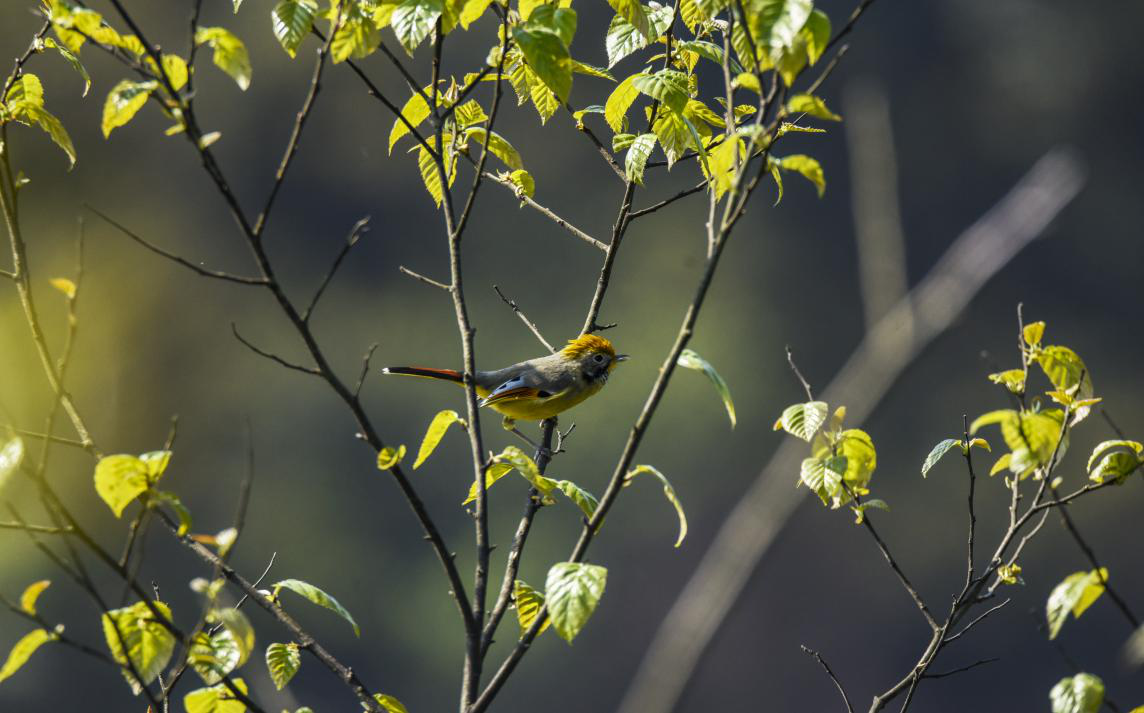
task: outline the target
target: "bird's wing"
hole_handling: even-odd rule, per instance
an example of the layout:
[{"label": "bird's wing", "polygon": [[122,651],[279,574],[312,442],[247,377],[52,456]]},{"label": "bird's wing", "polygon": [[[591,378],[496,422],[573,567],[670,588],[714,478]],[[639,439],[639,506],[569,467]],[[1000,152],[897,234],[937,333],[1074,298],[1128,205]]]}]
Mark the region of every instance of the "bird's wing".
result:
[{"label": "bird's wing", "polygon": [[502,383],[495,388],[480,402],[480,407],[512,400],[536,398],[545,398],[552,395],[534,383],[535,379],[529,379],[527,374],[521,374]]}]

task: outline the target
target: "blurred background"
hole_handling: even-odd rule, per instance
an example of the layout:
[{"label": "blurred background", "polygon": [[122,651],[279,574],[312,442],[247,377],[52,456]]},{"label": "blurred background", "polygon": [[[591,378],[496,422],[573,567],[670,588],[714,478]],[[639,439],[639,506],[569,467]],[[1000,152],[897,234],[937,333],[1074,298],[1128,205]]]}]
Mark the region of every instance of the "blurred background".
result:
[{"label": "blurred background", "polygon": [[[864,424],[880,450],[871,490],[894,507],[875,519],[902,566],[939,611],[960,587],[963,570],[965,477],[953,462],[919,478],[920,464],[935,442],[960,432],[961,420],[1007,404],[985,374],[1015,365],[1016,304],[1048,323],[1047,342],[1069,344],[1084,357],[1103,402],[1129,436],[1144,436],[1141,395],[1144,138],[1144,68],[1135,51],[1144,8],[1134,3],[1077,3],[1060,0],[881,1],[873,5],[850,38],[851,50],[820,93],[839,113],[889,110],[872,131],[892,129],[907,277],[911,285],[1051,147],[1069,145],[1087,166],[1088,184],[1047,231],[989,282],[961,317],[916,360]],[[175,455],[164,481],[194,513],[196,532],[228,527],[246,462],[248,418],[256,467],[253,500],[234,563],[253,577],[278,553],[269,581],[297,577],[325,588],[354,613],[364,632],[360,640],[337,618],[298,600],[289,609],[372,686],[398,697],[414,712],[455,709],[464,642],[443,575],[397,488],[374,465],[344,407],[322,383],[255,357],[231,336],[231,322],[262,347],[304,363],[303,348],[267,293],[200,278],[139,248],[87,213],[86,264],[71,388],[105,451],[137,453],[161,447],[173,414],[180,416]],[[826,135],[793,135],[780,153],[811,153],[822,161],[829,187],[820,201],[809,184],[790,176],[781,205],[765,186],[734,234],[691,345],[719,369],[734,393],[740,424],[732,431],[710,384],[696,371],[676,374],[637,458],[669,475],[688,513],[691,534],[675,550],[676,520],[657,486],[640,482],[623,494],[590,557],[610,570],[606,596],[572,647],[550,633],[540,637],[496,703],[496,710],[614,711],[653,634],[724,519],[784,437],[770,428],[783,407],[803,398],[782,351],[790,344],[807,379],[821,389],[864,334],[853,205],[863,133],[833,124]],[[355,221],[369,214],[372,228],[351,254],[313,320],[340,373],[352,381],[367,345],[380,343],[374,364],[460,365],[453,308],[445,295],[398,273],[399,264],[444,281],[449,273],[440,217],[419,181],[409,138],[387,158],[391,115],[341,66],[328,68],[319,101],[267,233],[267,244],[292,295],[304,304]],[[829,511],[802,490],[802,500],[705,653],[677,710],[839,710],[837,692],[799,643],[821,651],[860,706],[908,672],[928,637],[925,625],[848,511]],[[103,99],[126,70],[85,47],[93,92],[57,57],[43,56],[28,67],[44,79],[48,107],[67,124],[80,156],[74,171],[40,132],[13,129],[15,159],[31,179],[21,203],[37,289],[54,344],[62,337],[65,303],[46,281],[73,272],[76,223],[88,202],[155,242],[207,266],[252,275],[249,256],[224,206],[182,137],[164,138],[165,121],[151,106],[105,141],[98,131]],[[1000,662],[919,688],[916,711],[1047,710],[1049,687],[1072,672],[1065,658],[1102,677],[1121,710],[1144,703],[1144,677],[1118,661],[1128,628],[1108,600],[1066,625],[1056,648],[1038,629],[1045,599],[1058,580],[1089,565],[1053,517],[1022,559],[1024,585],[1005,590],[1015,601],[938,660],[935,671],[998,655]],[[706,201],[697,195],[638,222],[629,230],[601,316],[619,350],[633,355],[602,394],[569,414],[577,429],[549,472],[600,494],[691,297],[704,255]],[[478,366],[497,367],[542,351],[491,288],[497,283],[554,342],[576,336],[592,293],[601,256],[491,184],[482,190],[465,242],[466,290],[477,333]],[[291,63],[270,33],[270,0],[247,0],[236,17],[228,1],[208,0],[201,23],[229,27],[247,43],[255,72],[247,93],[200,56],[197,107],[204,131],[222,131],[215,152],[249,212],[263,200],[311,75],[312,41]],[[514,143],[537,182],[536,198],[597,238],[607,239],[622,189],[565,114],[541,128],[534,109],[505,103],[496,129]],[[97,662],[53,646],[0,688],[0,710],[141,710],[119,677]],[[1144,491],[1139,479],[1080,503],[1071,510],[1129,602],[1144,603],[1144,563],[1136,535]],[[54,579],[39,608],[77,637],[103,647],[96,610],[18,532],[0,532],[0,588],[12,599],[33,579]],[[20,427],[37,429],[51,401],[12,288],[0,284],[0,401]],[[364,386],[365,403],[386,441],[416,447],[433,413],[464,406],[460,392],[442,384],[380,377],[374,372]],[[472,570],[472,522],[460,506],[470,475],[465,438],[452,432],[414,479],[468,578]],[[286,693],[274,693],[259,659],[241,671],[269,710],[307,704],[324,713],[357,705],[315,660],[308,659]],[[147,538],[145,573],[188,627],[200,605],[186,583],[208,573],[162,532]],[[117,549],[123,526],[93,494],[88,457],[59,449],[49,477],[106,545]],[[520,575],[539,588],[550,563],[565,559],[580,525],[576,510],[564,504],[541,511]],[[188,2],[129,3],[154,41],[184,54]],[[576,4],[581,26],[572,50],[580,61],[606,65],[601,36],[612,11],[601,2]],[[491,492],[493,535],[503,555],[523,505],[524,483],[508,478]],[[459,76],[480,64],[491,43],[493,23],[487,18],[446,46],[446,68]],[[39,25],[27,0],[0,9],[0,56],[15,57]],[[1008,496],[998,478],[978,483],[982,543],[995,541]],[[1076,487],[1090,446],[1112,435],[1093,417],[1075,435],[1062,474]],[[697,181],[696,166],[683,163],[636,194],[641,207]],[[408,94],[382,56],[362,65],[399,104]],[[573,105],[603,104],[611,84],[577,75]],[[0,496],[39,521],[35,493],[16,477]],[[248,607],[263,646],[286,635],[261,612]],[[0,611],[0,650],[29,627]],[[489,449],[514,442],[488,413],[484,430]],[[852,2],[818,2],[840,27]],[[506,619],[498,652],[512,645],[516,623]],[[627,58],[614,72],[637,72],[640,58]]]}]

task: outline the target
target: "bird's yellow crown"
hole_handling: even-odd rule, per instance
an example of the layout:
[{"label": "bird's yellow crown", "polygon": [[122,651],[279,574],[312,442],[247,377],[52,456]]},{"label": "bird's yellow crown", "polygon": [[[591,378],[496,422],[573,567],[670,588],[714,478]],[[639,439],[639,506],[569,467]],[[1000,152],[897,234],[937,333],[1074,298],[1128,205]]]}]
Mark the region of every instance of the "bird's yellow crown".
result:
[{"label": "bird's yellow crown", "polygon": [[603,337],[593,334],[583,334],[578,337],[568,341],[567,345],[561,351],[561,355],[570,360],[577,359],[587,353],[603,352],[614,358],[615,351],[610,341]]}]

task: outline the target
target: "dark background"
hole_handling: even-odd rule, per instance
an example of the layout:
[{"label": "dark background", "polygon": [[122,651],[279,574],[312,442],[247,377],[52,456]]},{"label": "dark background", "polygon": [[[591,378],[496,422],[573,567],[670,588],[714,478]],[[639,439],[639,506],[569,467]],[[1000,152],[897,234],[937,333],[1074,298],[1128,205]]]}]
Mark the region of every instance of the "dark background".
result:
[{"label": "dark background", "polygon": [[[1084,356],[1105,405],[1130,435],[1144,435],[1141,310],[1142,74],[1136,42],[1144,9],[1137,3],[1010,0],[880,1],[860,21],[848,55],[821,94],[840,111],[842,89],[861,79],[878,82],[890,98],[911,283],[1048,148],[1074,146],[1087,164],[1089,184],[1052,227],[981,292],[957,324],[918,359],[864,427],[880,448],[872,490],[895,507],[878,524],[902,564],[940,611],[963,577],[964,475],[945,463],[923,481],[917,471],[933,443],[960,430],[961,416],[1005,406],[1004,395],[983,376],[1014,363],[1015,304],[1048,323],[1047,341],[1069,344]],[[89,219],[79,341],[72,377],[76,398],[104,450],[137,453],[161,447],[172,413],[181,416],[174,458],[164,482],[193,510],[198,532],[228,526],[246,457],[245,419],[251,419],[257,473],[247,526],[235,557],[240,571],[255,576],[277,552],[270,581],[295,576],[326,588],[356,615],[363,638],[326,612],[287,599],[289,608],[374,687],[397,696],[414,712],[454,709],[463,649],[460,626],[438,565],[398,492],[354,434],[347,411],[322,384],[254,357],[229,335],[232,321],[260,345],[302,361],[303,349],[266,293],[197,277],[138,248],[99,221]],[[765,187],[733,238],[691,345],[723,373],[735,395],[740,425],[732,432],[708,383],[691,371],[677,374],[636,460],[656,465],[672,479],[690,517],[690,536],[676,551],[674,514],[650,481],[626,491],[590,554],[610,571],[606,597],[574,647],[544,634],[501,695],[499,710],[593,711],[614,709],[653,632],[724,517],[781,439],[770,424],[802,392],[787,370],[782,345],[791,344],[808,379],[823,387],[862,335],[845,131],[831,125],[823,136],[793,136],[785,153],[808,151],[821,159],[829,185],[824,199],[792,176],[779,208]],[[419,182],[409,138],[386,160],[391,115],[341,66],[331,67],[266,242],[293,294],[305,301],[354,220],[371,214],[373,228],[351,256],[314,320],[341,373],[353,379],[363,349],[378,341],[377,363],[455,366],[461,358],[452,308],[446,296],[397,273],[399,264],[445,280],[448,268],[440,218]],[[698,670],[679,710],[838,710],[837,693],[800,643],[823,651],[860,706],[906,673],[928,638],[924,624],[850,514],[826,510],[808,496],[756,573]],[[184,139],[163,137],[164,122],[152,106],[105,142],[98,130],[104,96],[126,71],[87,47],[82,55],[96,83],[83,101],[80,81],[58,57],[39,57],[28,68],[44,78],[48,105],[70,129],[80,156],[74,172],[46,138],[13,128],[17,164],[34,180],[24,193],[23,213],[45,319],[62,325],[63,302],[45,281],[70,272],[76,220],[87,201],[162,245],[209,266],[246,273],[252,269],[236,229]],[[634,359],[617,373],[605,393],[575,410],[576,434],[550,471],[600,493],[679,323],[703,258],[706,202],[697,196],[634,225],[621,252],[601,319],[621,323],[609,336]],[[594,286],[600,255],[491,185],[484,188],[465,241],[466,284],[481,366],[496,366],[541,352],[490,287],[498,283],[554,341],[576,336]],[[1004,591],[1016,601],[938,660],[939,670],[995,655],[1001,662],[920,688],[916,711],[1045,710],[1050,686],[1071,671],[1037,627],[1051,586],[1087,563],[1053,518],[1022,559],[1025,585]],[[261,203],[311,74],[312,39],[291,63],[272,39],[267,0],[247,0],[236,18],[227,2],[212,0],[202,21],[233,29],[250,47],[255,79],[245,94],[201,56],[198,107],[204,129],[223,132],[215,151],[250,212]],[[619,202],[620,186],[564,114],[540,129],[534,110],[507,102],[497,130],[514,142],[537,181],[537,199],[604,240]],[[0,690],[1,710],[141,710],[120,679],[102,665],[57,646],[43,650]],[[1080,503],[1072,511],[1129,602],[1144,602],[1138,527],[1143,496],[1137,476],[1131,484]],[[1064,627],[1059,643],[1083,669],[1101,675],[1122,710],[1144,702],[1144,679],[1117,662],[1128,628],[1109,600]],[[33,579],[53,578],[40,609],[76,636],[102,646],[96,611],[17,533],[0,535],[0,587],[11,598]],[[24,428],[41,425],[49,397],[12,289],[0,292],[0,400]],[[384,439],[415,449],[433,413],[463,405],[460,393],[442,385],[371,377],[363,393]],[[471,521],[458,506],[470,476],[465,439],[453,432],[414,480],[470,577]],[[268,708],[309,704],[322,713],[357,705],[314,659],[307,658],[287,697],[275,698],[259,659],[240,671]],[[146,573],[188,627],[199,609],[186,581],[207,572],[160,532],[146,541]],[[90,460],[60,452],[50,476],[87,523],[114,547],[122,527],[92,493]],[[579,525],[572,507],[544,509],[525,555],[522,577],[539,588],[550,563],[565,558]],[[187,2],[130,3],[151,37],[184,55]],[[581,1],[576,58],[603,66],[602,29],[612,14],[604,3]],[[446,69],[461,75],[482,61],[494,31],[488,18],[446,46]],[[493,534],[503,553],[519,514],[524,484],[508,478],[492,491]],[[0,56],[18,55],[39,22],[15,0],[0,9]],[[1098,417],[1077,432],[1062,474],[1077,486],[1089,448],[1111,434]],[[997,479],[979,483],[983,543],[995,538],[1007,495]],[[636,198],[640,206],[696,180],[695,165],[681,165]],[[407,93],[380,54],[362,64],[400,104]],[[571,100],[578,106],[604,102],[610,84],[578,75]],[[30,488],[14,479],[1,497],[39,517]],[[0,648],[5,650],[28,626],[2,612]],[[285,633],[251,607],[262,647]],[[490,449],[512,442],[489,413],[484,430]],[[822,2],[838,28],[851,3]],[[515,622],[506,620],[500,650],[512,641]],[[629,57],[615,71],[636,72],[641,60]]]}]

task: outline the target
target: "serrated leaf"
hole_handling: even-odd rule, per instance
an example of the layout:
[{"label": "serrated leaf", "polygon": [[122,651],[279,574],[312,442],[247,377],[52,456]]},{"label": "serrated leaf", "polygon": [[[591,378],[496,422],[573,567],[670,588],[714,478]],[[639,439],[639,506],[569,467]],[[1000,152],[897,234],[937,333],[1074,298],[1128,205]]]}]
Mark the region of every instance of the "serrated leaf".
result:
[{"label": "serrated leaf", "polygon": [[283,588],[290,590],[319,606],[326,608],[342,617],[353,627],[356,636],[360,636],[360,630],[352,616],[337,600],[319,588],[301,580],[293,579],[286,579],[273,584],[274,599],[278,598],[279,591]]},{"label": "serrated leaf", "polygon": [[[466,0],[462,9],[459,20],[463,28],[467,30],[471,24],[481,17],[485,12],[491,3],[491,0]],[[522,19],[527,19],[527,15],[522,15]]]},{"label": "serrated leaf", "polygon": [[46,47],[55,49],[72,67],[84,80],[84,87],[82,96],[86,97],[91,85],[91,78],[83,64],[70,48],[61,44],[50,38],[45,38],[44,41]]},{"label": "serrated leaf", "polygon": [[823,196],[826,185],[824,174],[821,166],[817,160],[811,157],[802,154],[789,156],[779,159],[779,167],[784,170],[797,172],[815,185],[819,198]]},{"label": "serrated leaf", "polygon": [[643,175],[647,161],[658,139],[654,133],[646,133],[638,136],[634,139],[628,149],[625,161],[625,174],[628,180],[643,186]]},{"label": "serrated leaf", "polygon": [[[367,57],[377,49],[381,41],[381,33],[372,16],[363,5],[353,3],[345,14],[341,24],[334,34],[330,47],[331,58],[335,64],[351,59],[361,59]],[[392,21],[396,23],[395,19],[405,3],[394,10]],[[407,51],[411,51],[414,46],[406,46]],[[415,42],[419,43],[423,37],[419,37]]]},{"label": "serrated leaf", "polygon": [[475,100],[470,100],[456,107],[453,114],[458,127],[465,128],[487,121],[488,117],[479,103]]},{"label": "serrated leaf", "polygon": [[729,388],[725,381],[713,366],[696,352],[685,348],[678,359],[678,365],[685,368],[704,372],[711,382],[722,400],[733,429],[736,424],[736,415],[734,405]]},{"label": "serrated leaf", "polygon": [[[722,68],[724,61],[724,53],[723,48],[710,41],[702,40],[676,42],[676,49],[685,52],[691,52],[714,63]],[[745,70],[736,59],[731,58],[729,63],[731,71],[735,76]]]},{"label": "serrated leaf", "polygon": [[519,473],[535,488],[544,496],[551,495],[557,486],[557,482],[541,474],[535,461],[519,448],[511,445],[507,447],[493,458],[494,464],[500,463],[509,465]]},{"label": "serrated leaf", "polygon": [[398,448],[386,447],[380,450],[377,457],[377,467],[381,470],[390,470],[401,462],[406,453],[406,447],[403,443]]},{"label": "serrated leaf", "polygon": [[291,58],[295,57],[297,49],[305,38],[312,30],[314,19],[318,12],[318,6],[316,0],[281,0],[274,8],[272,12],[272,21],[273,33],[281,46]]},{"label": "serrated leaf", "polygon": [[205,632],[198,632],[193,638],[188,654],[188,663],[208,686],[217,684],[239,666],[242,653],[238,642],[228,629],[223,628],[212,635]]},{"label": "serrated leaf", "polygon": [[962,444],[961,439],[944,439],[936,445],[927,456],[921,468],[921,473],[925,478],[929,471],[947,453],[954,447]]},{"label": "serrated leaf", "polygon": [[1012,369],[988,375],[988,379],[993,383],[1005,386],[1010,393],[1019,394],[1023,394],[1025,390],[1026,375],[1024,369]]},{"label": "serrated leaf", "polygon": [[1108,581],[1108,568],[1097,570],[1076,572],[1068,576],[1052,590],[1047,601],[1046,610],[1049,638],[1055,639],[1070,612],[1077,618],[1102,595],[1105,589],[1104,582]]},{"label": "serrated leaf", "polygon": [[[233,693],[223,683],[209,688],[202,688],[189,692],[184,698],[184,706],[187,713],[245,713],[247,709],[243,702],[235,698]],[[239,677],[231,680],[233,685],[245,695],[249,692],[245,681]]]},{"label": "serrated leaf", "polygon": [[812,401],[807,403],[795,404],[785,409],[773,428],[777,430],[783,430],[809,443],[822,424],[826,421],[828,406],[825,402],[817,401]]},{"label": "serrated leaf", "polygon": [[604,110],[605,120],[615,133],[626,131],[626,113],[640,92],[634,85],[636,79],[645,75],[640,72],[625,79],[616,86],[607,99]]},{"label": "serrated leaf", "polygon": [[238,666],[243,665],[255,651],[255,630],[247,617],[241,610],[230,607],[224,607],[211,610],[208,620],[213,624],[221,624],[225,631],[229,632],[239,650]]},{"label": "serrated leaf", "polygon": [[[1083,401],[1093,398],[1093,386],[1091,376],[1082,359],[1071,348],[1064,346],[1055,345],[1044,347],[1038,351],[1037,361],[1045,374],[1058,391],[1066,394],[1073,400]],[[1079,405],[1074,408],[1073,424],[1082,420],[1091,412],[1091,405]]]},{"label": "serrated leaf", "polygon": [[[514,583],[513,595],[521,637],[531,628],[545,602],[545,597],[543,593],[536,590],[518,578]],[[551,625],[551,619],[547,617],[538,631],[537,636],[543,633]]]},{"label": "serrated leaf", "polygon": [[[413,94],[401,109],[401,114],[414,128],[427,118],[431,112],[428,104],[420,92]],[[407,125],[401,119],[397,119],[392,127],[389,138],[388,149],[390,155],[396,142],[410,131]],[[422,90],[427,94],[431,91],[432,84]]]},{"label": "serrated leaf", "polygon": [[686,516],[681,503],[667,478],[657,469],[649,465],[638,465],[625,476],[624,483],[625,487],[630,484],[635,477],[642,473],[647,473],[657,478],[663,486],[663,491],[665,496],[675,509],[679,522],[679,534],[673,547],[680,547],[687,534],[688,528]]},{"label": "serrated leaf", "polygon": [[1062,679],[1050,690],[1050,699],[1053,713],[1097,713],[1101,708],[1104,702],[1105,687],[1101,679],[1091,674],[1085,673],[1079,673],[1074,676]]},{"label": "serrated leaf", "polygon": [[266,650],[265,659],[271,679],[278,690],[282,690],[298,672],[301,664],[300,652],[297,644],[292,643],[271,643]]},{"label": "serrated leaf", "polygon": [[607,569],[601,566],[582,563],[563,562],[553,565],[549,570],[546,581],[545,596],[551,622],[559,635],[570,643],[580,633],[595,610],[604,592],[606,585]]},{"label": "serrated leaf", "polygon": [[543,83],[539,81],[535,81],[531,86],[530,91],[530,98],[539,115],[542,125],[559,109],[560,103],[554,92]]},{"label": "serrated leaf", "polygon": [[556,487],[570,499],[575,504],[580,508],[586,518],[591,518],[598,506],[598,499],[593,495],[573,482],[568,480],[560,480],[556,482]]},{"label": "serrated leaf", "polygon": [[554,92],[561,103],[567,100],[572,84],[572,61],[567,47],[559,35],[555,32],[531,24],[527,27],[516,27],[513,32],[513,38],[521,50],[528,65],[545,85]]},{"label": "serrated leaf", "polygon": [[1116,439],[1103,441],[1095,447],[1086,465],[1086,472],[1091,473],[1096,462],[1111,451],[1124,450],[1131,451],[1131,454],[1138,457],[1144,455],[1144,445],[1137,441]]},{"label": "serrated leaf", "polygon": [[113,129],[126,125],[146,102],[151,93],[158,88],[158,83],[153,80],[138,82],[123,80],[112,89],[105,102],[102,119],[101,127],[104,137],[108,137]]},{"label": "serrated leaf", "polygon": [[37,629],[30,632],[19,639],[10,651],[4,663],[0,668],[0,683],[16,673],[43,644],[53,641],[59,637],[55,634],[42,629]]},{"label": "serrated leaf", "polygon": [[689,98],[689,82],[686,74],[675,70],[665,69],[652,74],[637,75],[633,81],[634,86],[641,92],[659,102],[678,114],[683,112]]},{"label": "serrated leaf", "polygon": [[488,132],[482,127],[472,127],[467,130],[467,135],[471,141],[470,145],[484,146],[488,135],[488,150],[510,168],[516,170],[523,168],[523,163],[519,153],[508,141],[495,132]]},{"label": "serrated leaf", "polygon": [[534,196],[535,192],[535,183],[533,177],[528,171],[522,169],[513,171],[509,175],[509,179],[516,189],[518,197],[525,196],[530,198]]},{"label": "serrated leaf", "polygon": [[1028,345],[1032,347],[1036,347],[1040,345],[1046,326],[1045,321],[1037,321],[1024,326],[1022,333],[1023,338]]},{"label": "serrated leaf", "polygon": [[220,27],[198,27],[195,34],[195,42],[199,45],[206,44],[213,49],[212,62],[233,79],[241,90],[245,91],[250,86],[252,75],[252,68],[247,50],[243,42],[236,36],[224,28]]},{"label": "serrated leaf", "polygon": [[577,61],[572,59],[572,68],[574,72],[605,79],[615,81],[614,76],[606,70],[598,67]]},{"label": "serrated leaf", "polygon": [[[106,643],[114,660],[123,665],[130,661],[141,680],[133,681],[125,669],[124,674],[135,693],[156,679],[166,666],[172,656],[176,642],[174,635],[157,620],[146,602],[140,601],[133,605],[109,611],[102,615],[101,620]],[[164,602],[156,601],[152,605],[165,619],[170,620],[172,612]]]},{"label": "serrated leaf", "polygon": [[773,57],[783,50],[792,47],[800,31],[810,17],[813,7],[813,0],[748,0],[745,4],[747,15],[747,23],[757,48],[761,50],[769,50]]},{"label": "serrated leaf", "polygon": [[842,117],[829,110],[824,100],[811,94],[797,94],[788,101],[787,110],[792,114],[804,114],[818,118],[834,121],[841,121]]},{"label": "serrated leaf", "polygon": [[814,8],[800,33],[806,40],[806,51],[809,64],[813,66],[821,57],[827,46],[832,34],[831,22],[826,13]]},{"label": "serrated leaf", "polygon": [[455,410],[442,410],[434,416],[421,443],[418,454],[413,466],[414,470],[418,469],[433,452],[440,442],[448,428],[454,423],[461,423],[464,428],[465,422]]},{"label": "serrated leaf", "polygon": [[638,0],[608,0],[609,5],[615,10],[617,14],[638,30],[648,41],[654,40],[655,36],[651,34],[652,30],[649,21],[646,9]]},{"label": "serrated leaf", "polygon": [[102,457],[95,468],[94,480],[96,492],[117,517],[121,517],[124,509],[141,494],[150,489],[149,472],[147,465],[136,456],[124,454]]},{"label": "serrated leaf", "polygon": [[878,499],[870,499],[859,504],[851,508],[856,515],[855,524],[862,524],[865,518],[865,511],[870,508],[880,509],[886,511],[890,511],[890,506],[884,500]]}]

